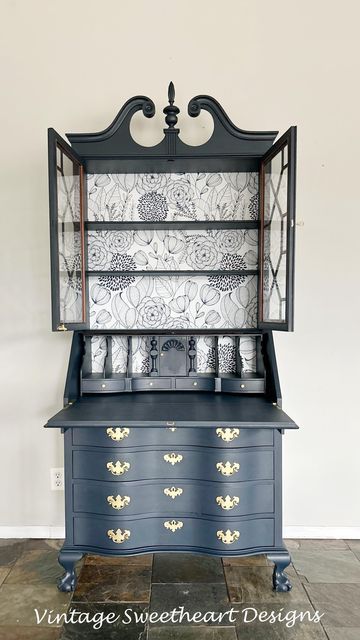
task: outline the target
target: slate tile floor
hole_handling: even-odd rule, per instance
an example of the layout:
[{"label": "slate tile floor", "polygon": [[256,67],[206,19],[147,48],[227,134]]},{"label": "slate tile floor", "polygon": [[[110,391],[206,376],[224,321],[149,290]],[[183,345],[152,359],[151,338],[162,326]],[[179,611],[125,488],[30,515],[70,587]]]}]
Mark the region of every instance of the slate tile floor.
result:
[{"label": "slate tile floor", "polygon": [[[265,557],[224,559],[182,554],[163,554],[113,559],[89,556],[77,567],[80,577],[75,594],[58,593],[55,584],[62,571],[57,563],[57,553],[62,541],[48,540],[0,540],[0,640],[156,640],[339,640],[360,640],[360,541],[330,540],[288,540],[287,545],[292,555],[293,564],[288,569],[294,588],[289,594],[274,593],[271,589],[272,567]],[[313,615],[316,609],[324,615],[319,625],[306,619],[289,628],[282,622],[244,622],[242,611],[247,608],[252,610],[282,613],[283,617],[295,610]],[[168,612],[183,606],[184,610],[182,624],[159,623],[146,625],[146,614]],[[82,623],[63,625],[61,617],[52,625],[46,615],[40,625],[36,625],[35,608],[42,614],[46,608],[53,616],[75,610]],[[220,623],[209,619],[197,625],[186,617],[197,613],[213,612],[224,615]],[[85,619],[91,617],[95,623],[101,614],[120,617],[112,626],[105,622],[101,629],[95,629]],[[233,622],[229,617],[231,607],[238,611]]]}]

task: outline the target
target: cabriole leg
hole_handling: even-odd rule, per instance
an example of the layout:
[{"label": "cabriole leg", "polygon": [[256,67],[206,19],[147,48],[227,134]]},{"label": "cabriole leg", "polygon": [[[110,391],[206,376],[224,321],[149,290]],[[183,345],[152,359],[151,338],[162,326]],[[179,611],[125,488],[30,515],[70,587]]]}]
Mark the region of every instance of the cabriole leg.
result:
[{"label": "cabriole leg", "polygon": [[58,584],[58,590],[65,592],[70,592],[75,590],[77,579],[75,568],[75,563],[81,560],[84,554],[80,552],[64,551],[60,551],[58,557],[58,561],[60,565],[65,569],[65,573],[59,581]]},{"label": "cabriole leg", "polygon": [[273,581],[273,590],[280,592],[286,592],[291,590],[292,586],[288,577],[284,572],[285,568],[290,564],[291,560],[290,554],[287,552],[280,552],[278,553],[270,554],[266,557],[271,561],[274,562]]}]

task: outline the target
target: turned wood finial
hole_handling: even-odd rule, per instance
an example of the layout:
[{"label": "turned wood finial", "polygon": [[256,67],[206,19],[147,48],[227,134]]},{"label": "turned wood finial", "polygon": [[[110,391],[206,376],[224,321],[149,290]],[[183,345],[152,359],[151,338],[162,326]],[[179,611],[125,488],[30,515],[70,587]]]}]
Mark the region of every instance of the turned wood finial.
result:
[{"label": "turned wood finial", "polygon": [[166,115],[165,119],[166,125],[167,123],[169,129],[174,129],[175,125],[176,125],[178,120],[177,116],[180,111],[178,107],[174,105],[175,95],[175,90],[173,82],[170,82],[168,89],[168,98],[169,104],[163,109],[163,113]]}]

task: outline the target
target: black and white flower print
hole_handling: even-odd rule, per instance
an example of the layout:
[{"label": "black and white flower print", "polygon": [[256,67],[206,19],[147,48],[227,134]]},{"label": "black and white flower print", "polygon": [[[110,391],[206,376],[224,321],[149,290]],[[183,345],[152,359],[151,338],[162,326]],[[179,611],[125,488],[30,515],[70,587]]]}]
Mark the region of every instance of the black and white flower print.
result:
[{"label": "black and white flower print", "polygon": [[[89,278],[90,290],[90,328],[123,329],[147,329],[230,328],[249,328],[257,326],[256,276],[243,276],[242,284],[229,290],[229,286],[221,288],[209,284],[208,278],[203,276],[190,278],[186,276],[127,276],[123,274],[117,288],[109,286],[109,282],[102,278],[118,278],[110,275]],[[128,287],[123,286],[127,277],[132,280]],[[224,276],[225,278],[237,276]]]},{"label": "black and white flower print", "polygon": [[88,174],[88,216],[90,221],[132,221],[141,220],[145,221],[208,220],[243,220],[258,219],[258,173],[232,173],[183,173],[161,174]]},{"label": "black and white flower print", "polygon": [[[143,229],[135,231],[88,231],[88,261],[90,270],[109,270],[112,258],[119,253],[129,255],[134,259],[135,265],[134,269],[141,271],[148,270],[157,271],[194,270],[245,269],[256,269],[258,264],[257,245],[257,230],[245,230],[239,229],[225,230],[162,230]],[[238,267],[234,266],[226,267],[231,255],[238,255],[242,257]]]},{"label": "black and white flower print", "polygon": [[[120,291],[127,288],[135,282],[135,276],[127,274],[116,276],[106,274],[99,277],[99,286],[112,291]],[[137,268],[133,258],[126,255],[116,254],[111,258],[110,271],[133,271]]]},{"label": "black and white flower print", "polygon": [[[232,291],[238,287],[246,281],[246,275],[211,275],[209,278],[209,284],[215,288],[219,289],[221,291]],[[239,255],[225,254],[222,259],[219,268],[224,271],[233,270],[242,270],[246,269],[246,263],[243,257]]]}]

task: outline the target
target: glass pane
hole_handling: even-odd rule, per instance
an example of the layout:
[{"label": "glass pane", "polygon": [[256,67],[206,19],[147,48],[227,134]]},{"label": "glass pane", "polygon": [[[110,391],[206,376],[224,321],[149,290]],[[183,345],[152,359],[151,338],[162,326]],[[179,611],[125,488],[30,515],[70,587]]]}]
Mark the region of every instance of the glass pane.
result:
[{"label": "glass pane", "polygon": [[208,229],[196,231],[180,230],[162,230],[143,229],[134,231],[88,231],[88,258],[89,270],[96,271],[110,270],[115,271],[168,271],[221,270],[226,271],[233,270],[258,269],[258,229],[242,230],[238,229],[224,230],[214,230]]},{"label": "glass pane", "polygon": [[124,274],[120,276],[93,276],[89,278],[90,308],[90,328],[104,330],[117,329],[128,330],[148,329],[149,331],[159,329],[198,329],[255,328],[257,324],[257,276],[234,275],[186,276],[137,276]]},{"label": "glass pane", "polygon": [[93,221],[125,221],[129,220],[146,222],[181,221],[212,221],[255,220],[259,219],[259,189],[257,172],[230,172],[228,173],[183,173],[161,174],[92,174],[87,176],[88,202],[88,220]]},{"label": "glass pane", "polygon": [[60,323],[80,323],[84,321],[83,299],[84,291],[84,281],[82,253],[82,214],[80,184],[80,174],[81,168],[79,164],[71,159],[59,145],[57,145],[57,199],[58,233],[59,275],[60,317]]},{"label": "glass pane", "polygon": [[264,262],[263,285],[263,321],[284,322],[286,317],[287,234],[288,220],[287,204],[288,200],[288,172],[286,164],[288,152],[286,144],[264,167],[264,254],[263,258]]}]

